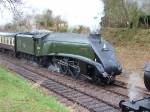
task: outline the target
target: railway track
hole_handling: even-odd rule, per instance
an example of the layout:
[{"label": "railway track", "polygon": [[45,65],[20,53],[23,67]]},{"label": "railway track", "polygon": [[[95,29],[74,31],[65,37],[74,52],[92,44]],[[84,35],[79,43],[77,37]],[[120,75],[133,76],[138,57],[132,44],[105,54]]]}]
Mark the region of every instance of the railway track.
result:
[{"label": "railway track", "polygon": [[[16,72],[20,74],[22,73],[24,77],[29,78],[33,81],[36,82],[41,82],[41,85],[46,88],[57,93],[57,94],[61,95],[66,98],[92,111],[98,112],[98,111],[102,112],[104,111],[113,112],[120,111],[119,108],[118,104],[120,101],[121,100],[127,100],[128,98],[128,91],[124,84],[122,85],[121,86],[116,84],[111,86],[97,85],[91,83],[91,82],[81,78],[80,80],[75,80],[70,77],[61,74],[55,73],[50,73],[47,69],[36,66],[32,65],[34,64],[29,64],[25,62],[21,62],[17,59],[15,59],[11,57],[7,58],[3,56],[2,58],[5,60],[6,60],[11,63],[10,69],[17,67],[24,70],[18,70],[18,68],[16,68],[17,70]],[[27,74],[32,74],[31,76]],[[66,89],[69,88],[68,90]],[[102,110],[99,109],[101,108]],[[35,79],[34,77],[35,75]],[[50,83],[49,81],[50,79]]]},{"label": "railway track", "polygon": [[36,83],[39,83],[40,81],[40,85],[46,88],[51,91],[53,91],[58,94],[72,101],[73,102],[86,108],[92,112],[116,112],[120,110],[116,108],[112,105],[108,104],[108,103],[98,99],[92,96],[86,94],[78,90],[72,88],[66,85],[64,85],[61,83],[59,83],[49,78],[44,77],[39,74],[33,72],[28,70],[27,69],[11,63],[12,64],[7,65],[8,68],[22,76],[27,79],[32,81]]}]

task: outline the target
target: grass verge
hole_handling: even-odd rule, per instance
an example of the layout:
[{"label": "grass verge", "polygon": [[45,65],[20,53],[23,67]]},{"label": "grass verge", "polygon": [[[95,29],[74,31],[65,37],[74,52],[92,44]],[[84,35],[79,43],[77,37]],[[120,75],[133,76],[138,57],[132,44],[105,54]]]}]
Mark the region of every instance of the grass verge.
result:
[{"label": "grass verge", "polygon": [[54,97],[50,97],[43,94],[42,91],[37,88],[33,88],[28,82],[15,75],[15,73],[11,73],[11,72],[1,67],[0,68],[0,112],[69,112],[69,109],[58,103]]}]

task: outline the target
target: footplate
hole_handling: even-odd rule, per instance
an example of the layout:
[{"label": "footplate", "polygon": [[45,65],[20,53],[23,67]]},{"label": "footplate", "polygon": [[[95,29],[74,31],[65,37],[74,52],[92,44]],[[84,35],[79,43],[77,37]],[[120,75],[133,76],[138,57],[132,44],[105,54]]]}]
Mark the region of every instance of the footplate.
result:
[{"label": "footplate", "polygon": [[150,112],[150,97],[146,97],[144,98],[139,100],[133,101],[120,101],[119,106],[121,107],[122,111],[123,112]]}]

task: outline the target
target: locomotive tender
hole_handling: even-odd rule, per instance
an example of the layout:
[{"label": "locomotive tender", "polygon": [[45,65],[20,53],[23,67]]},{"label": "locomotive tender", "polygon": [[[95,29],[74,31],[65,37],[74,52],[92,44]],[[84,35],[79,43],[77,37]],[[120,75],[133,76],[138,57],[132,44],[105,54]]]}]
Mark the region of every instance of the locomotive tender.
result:
[{"label": "locomotive tender", "polygon": [[52,71],[57,72],[59,72],[63,74],[70,74],[72,77],[77,78],[82,74],[86,75],[95,81],[100,81],[109,84],[114,82],[115,78],[115,76],[120,74],[122,72],[122,68],[120,64],[118,62],[116,58],[114,49],[113,48],[110,43],[101,38],[99,34],[84,35],[72,33],[60,33],[56,32],[42,33],[35,33],[26,32],[22,33],[0,33],[0,50],[4,51],[5,52],[12,52],[14,53],[16,57],[26,58],[37,62],[37,63],[46,67]]}]

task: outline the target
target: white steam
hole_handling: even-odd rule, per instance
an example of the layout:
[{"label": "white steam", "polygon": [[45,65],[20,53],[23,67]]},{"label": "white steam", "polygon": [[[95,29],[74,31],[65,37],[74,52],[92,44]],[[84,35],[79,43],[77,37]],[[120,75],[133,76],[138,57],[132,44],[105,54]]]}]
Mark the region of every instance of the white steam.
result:
[{"label": "white steam", "polygon": [[137,83],[138,85],[141,80],[140,76],[138,76],[140,75],[134,72],[131,74],[130,75],[128,81],[128,95],[130,99],[130,101],[133,101],[139,99],[143,97],[143,94],[140,92],[139,91],[138,87],[137,89]]},{"label": "white steam", "polygon": [[[25,7],[35,8],[37,13],[41,13],[43,10],[48,9],[52,10],[54,15],[59,15],[68,22],[70,27],[75,27],[79,25],[83,25],[90,28],[91,31],[96,32],[98,31],[96,30],[100,30],[100,25],[101,19],[104,15],[104,5],[103,0],[27,0],[25,1],[27,6]],[[26,11],[29,12],[31,11]]]},{"label": "white steam", "polygon": [[32,27],[32,32],[33,32],[37,31],[36,24],[35,16],[36,16],[35,10],[32,10],[32,14],[33,13],[30,20],[29,20]]}]

